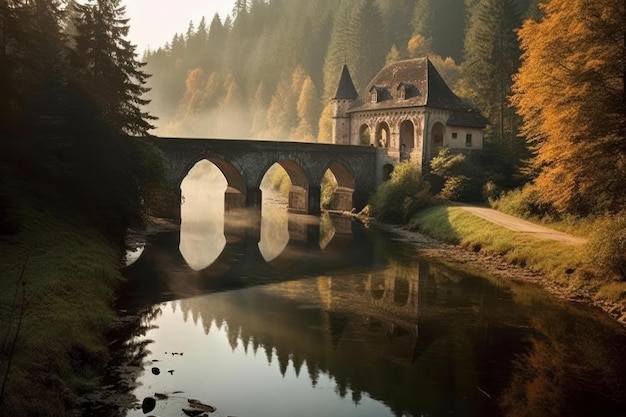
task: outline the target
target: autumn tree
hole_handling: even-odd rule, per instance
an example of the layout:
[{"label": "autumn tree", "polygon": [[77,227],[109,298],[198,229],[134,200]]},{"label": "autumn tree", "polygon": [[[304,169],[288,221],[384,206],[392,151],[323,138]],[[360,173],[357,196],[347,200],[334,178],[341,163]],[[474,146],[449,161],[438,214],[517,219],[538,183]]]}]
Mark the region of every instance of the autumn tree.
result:
[{"label": "autumn tree", "polygon": [[534,152],[532,167],[537,173],[535,184],[544,199],[562,212],[586,213],[622,210],[626,208],[626,134],[625,55],[626,12],[624,2],[611,0],[553,0],[544,5],[544,18],[538,21],[528,19],[518,33],[523,51],[521,68],[515,78],[512,101],[523,120],[522,131]]},{"label": "autumn tree", "polygon": [[291,134],[292,139],[302,141],[314,142],[317,135],[317,121],[319,117],[319,112],[318,107],[319,99],[317,91],[309,75],[303,81],[297,103],[297,107],[298,125],[292,129]]}]

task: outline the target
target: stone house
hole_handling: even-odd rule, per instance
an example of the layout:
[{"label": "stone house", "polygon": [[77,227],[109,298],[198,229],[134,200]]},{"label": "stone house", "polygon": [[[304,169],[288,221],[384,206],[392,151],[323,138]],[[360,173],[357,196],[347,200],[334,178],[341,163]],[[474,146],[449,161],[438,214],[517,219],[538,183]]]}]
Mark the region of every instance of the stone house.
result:
[{"label": "stone house", "polygon": [[435,156],[441,147],[449,147],[452,151],[470,153],[483,148],[484,130],[488,122],[472,104],[453,93],[427,57],[391,63],[383,68],[360,94],[354,86],[347,65],[343,66],[333,104],[332,141],[336,144],[343,144],[384,147],[392,159],[399,161],[408,159],[417,164],[423,170],[427,170],[430,159]]}]

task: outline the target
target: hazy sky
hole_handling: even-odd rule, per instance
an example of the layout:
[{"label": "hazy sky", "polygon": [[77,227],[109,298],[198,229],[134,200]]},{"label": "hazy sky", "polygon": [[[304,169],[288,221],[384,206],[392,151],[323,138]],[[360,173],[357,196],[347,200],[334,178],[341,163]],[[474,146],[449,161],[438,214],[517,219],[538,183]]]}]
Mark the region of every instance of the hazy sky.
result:
[{"label": "hazy sky", "polygon": [[137,46],[137,51],[141,57],[146,48],[156,49],[172,39],[175,33],[185,33],[191,20],[196,27],[204,15],[208,27],[216,11],[223,20],[232,11],[235,0],[125,0],[127,16],[130,20],[129,40]]}]

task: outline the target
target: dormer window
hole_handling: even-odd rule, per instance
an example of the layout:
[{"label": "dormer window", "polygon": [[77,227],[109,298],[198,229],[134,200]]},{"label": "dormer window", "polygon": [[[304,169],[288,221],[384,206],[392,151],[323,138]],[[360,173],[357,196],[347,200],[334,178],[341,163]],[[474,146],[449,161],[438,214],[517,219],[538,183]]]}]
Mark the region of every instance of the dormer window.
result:
[{"label": "dormer window", "polygon": [[377,96],[377,92],[376,89],[373,89],[371,92],[371,102],[374,103],[378,102]]},{"label": "dormer window", "polygon": [[413,84],[405,82],[400,82],[397,88],[398,94],[397,96],[399,100],[404,100],[419,96],[419,92]]},{"label": "dormer window", "polygon": [[406,98],[406,86],[401,84],[399,92],[399,97],[401,100],[405,100]]}]

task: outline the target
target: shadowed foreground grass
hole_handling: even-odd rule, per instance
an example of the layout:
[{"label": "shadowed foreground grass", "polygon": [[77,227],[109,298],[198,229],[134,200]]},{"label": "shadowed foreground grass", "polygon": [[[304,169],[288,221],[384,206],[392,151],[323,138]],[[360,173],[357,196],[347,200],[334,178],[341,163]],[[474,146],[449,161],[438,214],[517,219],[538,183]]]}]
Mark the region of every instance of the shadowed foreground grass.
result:
[{"label": "shadowed foreground grass", "polygon": [[545,277],[560,287],[572,290],[582,290],[589,293],[596,301],[604,300],[614,303],[626,303],[626,282],[611,282],[587,265],[588,253],[592,249],[587,245],[577,245],[543,239],[531,236],[518,234],[474,215],[458,207],[441,205],[428,208],[417,213],[408,224],[409,229],[421,232],[448,243],[460,245],[468,249],[502,256],[511,263],[531,268],[542,273]]},{"label": "shadowed foreground grass", "polygon": [[[104,336],[113,319],[111,305],[118,276],[119,255],[112,245],[100,235],[83,226],[79,220],[61,220],[41,211],[26,208],[22,213],[22,229],[19,235],[0,240],[0,354],[0,378],[4,378],[10,361],[10,367],[0,415],[47,416],[78,415],[79,397],[84,390],[99,383],[98,379],[106,362],[106,347]],[[23,317],[13,355],[10,355],[23,306]]]}]

